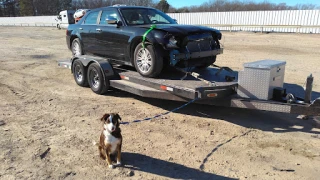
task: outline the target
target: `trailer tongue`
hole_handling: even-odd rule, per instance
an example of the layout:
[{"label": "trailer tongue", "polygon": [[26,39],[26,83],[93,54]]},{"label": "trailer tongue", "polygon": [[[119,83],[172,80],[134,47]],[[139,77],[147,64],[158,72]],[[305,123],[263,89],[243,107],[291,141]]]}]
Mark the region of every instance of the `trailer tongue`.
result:
[{"label": "trailer tongue", "polygon": [[[262,81],[265,83],[270,83],[266,88],[256,86],[261,86],[261,81],[257,84],[249,84],[254,82],[254,76],[266,76],[266,73],[273,73],[273,69],[269,69],[264,68],[262,72],[253,70],[254,74],[249,74],[252,82],[245,81],[249,78],[242,75],[248,72],[240,72],[238,78],[238,73],[234,72],[225,71],[218,68],[209,68],[202,70],[193,69],[201,78],[175,70],[169,70],[158,78],[149,78],[143,77],[133,70],[110,64],[108,60],[98,57],[84,55],[86,56],[75,57],[70,60],[58,62],[58,66],[69,68],[75,75],[75,69],[73,64],[76,60],[81,62],[83,66],[83,70],[86,71],[94,64],[99,66],[102,76],[90,80],[90,75],[85,80],[92,84],[98,79],[102,80],[99,85],[103,85],[105,90],[111,87],[144,97],[161,99],[179,101],[188,101],[196,99],[195,103],[229,107],[243,108],[268,111],[306,115],[320,116],[320,98],[310,102],[299,99],[288,93],[284,89],[278,88],[281,91],[276,91],[275,84],[281,84],[279,74],[284,73],[284,67],[281,69],[277,66],[275,77],[270,76],[270,82]],[[307,98],[312,91],[312,81],[309,81],[306,94]],[[266,61],[258,63],[258,68],[261,68],[261,64],[266,63]],[[90,74],[90,72],[81,72],[85,75]],[[94,92],[101,92],[93,89],[92,85],[90,85]],[[244,90],[252,89],[253,94],[249,91]],[[255,96],[263,96],[260,99]],[[286,97],[288,94],[293,96]]]}]

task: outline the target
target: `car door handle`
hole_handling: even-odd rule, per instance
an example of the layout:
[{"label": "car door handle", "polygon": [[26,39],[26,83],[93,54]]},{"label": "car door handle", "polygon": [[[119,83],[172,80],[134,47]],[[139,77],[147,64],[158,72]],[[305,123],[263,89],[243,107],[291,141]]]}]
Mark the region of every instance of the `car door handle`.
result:
[{"label": "car door handle", "polygon": [[79,28],[79,30],[83,30],[83,28]]},{"label": "car door handle", "polygon": [[96,31],[101,32],[103,30],[99,29],[96,29]]}]

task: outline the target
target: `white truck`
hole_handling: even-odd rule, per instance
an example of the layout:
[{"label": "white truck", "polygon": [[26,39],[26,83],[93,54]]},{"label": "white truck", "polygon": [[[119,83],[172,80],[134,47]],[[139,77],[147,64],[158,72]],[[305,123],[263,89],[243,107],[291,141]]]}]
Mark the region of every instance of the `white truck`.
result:
[{"label": "white truck", "polygon": [[56,26],[58,29],[65,28],[65,29],[68,28],[69,24],[74,24],[75,22],[74,16],[75,10],[63,10],[65,11],[61,11],[55,20],[56,20],[57,23]]}]

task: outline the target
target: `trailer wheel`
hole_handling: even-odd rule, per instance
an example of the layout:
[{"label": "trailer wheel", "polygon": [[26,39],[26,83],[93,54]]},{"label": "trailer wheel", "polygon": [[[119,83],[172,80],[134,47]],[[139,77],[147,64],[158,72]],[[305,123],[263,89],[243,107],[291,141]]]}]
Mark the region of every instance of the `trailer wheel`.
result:
[{"label": "trailer wheel", "polygon": [[88,87],[87,72],[87,68],[84,66],[83,65],[81,61],[79,60],[75,60],[72,66],[73,74],[75,80],[78,85],[84,87]]},{"label": "trailer wheel", "polygon": [[83,52],[81,43],[79,39],[80,38],[75,38],[72,42],[71,49],[73,57],[74,56],[78,56],[83,55]]},{"label": "trailer wheel", "polygon": [[163,58],[155,53],[154,48],[151,44],[145,44],[145,48],[143,48],[142,43],[139,43],[135,49],[134,54],[134,65],[136,69],[142,76],[149,77],[155,77],[158,75],[159,75],[163,68]]},{"label": "trailer wheel", "polygon": [[105,79],[102,73],[101,69],[98,64],[94,63],[90,65],[88,69],[88,79],[89,85],[93,92],[97,94],[105,94],[109,88],[110,86],[109,81]]}]

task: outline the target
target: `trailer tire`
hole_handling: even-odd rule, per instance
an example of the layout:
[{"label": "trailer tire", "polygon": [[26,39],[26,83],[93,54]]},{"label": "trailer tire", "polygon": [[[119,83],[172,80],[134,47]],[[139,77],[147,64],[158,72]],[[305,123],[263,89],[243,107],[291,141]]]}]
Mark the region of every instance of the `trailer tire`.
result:
[{"label": "trailer tire", "polygon": [[[143,48],[142,43],[141,43],[137,45],[134,52],[134,65],[139,74],[145,77],[155,77],[159,75],[163,68],[163,60],[162,56],[158,55],[154,49],[155,47],[151,44],[147,43],[145,44],[145,48]],[[142,53],[146,53],[147,54],[142,54]]]},{"label": "trailer tire", "polygon": [[105,80],[100,67],[97,63],[92,63],[91,65],[90,63],[88,70],[87,77],[89,84],[90,87],[93,92],[100,95],[105,94],[110,87],[110,84],[108,80],[106,78]]},{"label": "trailer tire", "polygon": [[75,60],[72,65],[72,70],[75,81],[78,85],[84,87],[88,87],[87,73],[87,69],[82,63],[80,60]]},{"label": "trailer tire", "polygon": [[75,38],[72,42],[71,47],[72,55],[76,57],[84,54],[83,53],[83,52],[81,43],[79,39],[80,38]]}]

